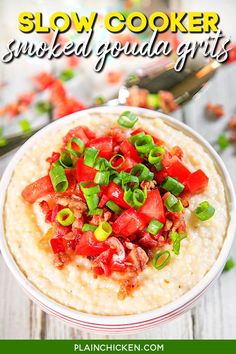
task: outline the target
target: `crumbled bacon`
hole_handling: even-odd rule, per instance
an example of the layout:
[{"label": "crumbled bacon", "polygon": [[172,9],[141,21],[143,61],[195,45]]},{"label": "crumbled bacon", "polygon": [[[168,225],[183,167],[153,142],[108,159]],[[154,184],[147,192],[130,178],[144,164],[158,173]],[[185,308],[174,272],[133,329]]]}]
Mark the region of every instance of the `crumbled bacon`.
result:
[{"label": "crumbled bacon", "polygon": [[206,110],[209,115],[214,117],[216,118],[220,118],[225,115],[224,107],[222,105],[218,104],[213,104],[209,102],[206,107]]},{"label": "crumbled bacon", "polygon": [[156,187],[157,182],[155,180],[149,181],[147,181],[143,180],[140,184],[141,189],[144,189],[142,190],[146,189],[148,193],[149,190],[150,191]]},{"label": "crumbled bacon", "polygon": [[142,271],[144,268],[149,259],[146,253],[140,246],[133,248],[128,255],[127,260],[127,261],[132,263],[133,266],[136,271]]},{"label": "crumbled bacon", "polygon": [[159,92],[160,98],[160,103],[161,109],[162,109],[164,113],[170,113],[174,111],[178,108],[178,106],[175,101],[174,97],[172,93],[167,91],[161,91]]},{"label": "crumbled bacon", "polygon": [[123,300],[127,297],[130,296],[139,285],[137,277],[134,277],[127,279],[121,284],[118,294],[118,299]]},{"label": "crumbled bacon", "polygon": [[236,115],[234,115],[230,120],[228,124],[228,128],[231,129],[236,129]]}]

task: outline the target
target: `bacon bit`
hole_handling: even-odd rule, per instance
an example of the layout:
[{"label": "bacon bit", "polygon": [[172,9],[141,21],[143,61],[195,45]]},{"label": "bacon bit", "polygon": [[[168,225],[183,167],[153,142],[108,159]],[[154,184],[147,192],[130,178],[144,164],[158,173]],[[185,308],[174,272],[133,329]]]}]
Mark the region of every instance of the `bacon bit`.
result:
[{"label": "bacon bit", "polygon": [[138,288],[138,286],[139,286],[137,277],[132,277],[132,278],[125,280],[121,285],[118,294],[118,298],[119,300],[123,300],[127,297],[131,295],[134,291],[134,290]]},{"label": "bacon bit", "polygon": [[142,248],[138,246],[138,247],[132,249],[128,255],[127,257],[127,261],[132,263],[132,264],[137,271],[142,271],[144,268],[149,259],[146,253]]},{"label": "bacon bit", "polygon": [[158,241],[157,239],[158,243],[158,248],[162,248],[166,243],[165,237],[163,236],[159,236]]},{"label": "bacon bit", "polygon": [[236,143],[236,133],[232,133],[229,139],[230,139],[230,141],[234,143],[235,141]]},{"label": "bacon bit", "polygon": [[81,231],[84,224],[84,220],[83,217],[77,219],[73,222],[72,227],[72,231],[74,232]]},{"label": "bacon bit", "polygon": [[146,189],[148,192],[155,188],[157,183],[155,180],[149,181],[147,181],[143,180],[140,185],[141,189],[145,190],[143,189],[147,188]]},{"label": "bacon bit", "polygon": [[109,221],[112,216],[112,213],[110,211],[106,211],[105,213],[104,211],[104,221]]},{"label": "bacon bit", "polygon": [[236,129],[236,115],[234,115],[230,120],[228,124],[228,128],[231,129]]},{"label": "bacon bit", "polygon": [[174,111],[178,108],[178,106],[175,101],[172,93],[167,91],[161,91],[159,92],[160,98],[160,103],[161,109],[162,109],[164,113],[170,113]]},{"label": "bacon bit", "polygon": [[169,220],[171,219],[166,219],[166,221],[165,225],[163,229],[163,231],[169,231],[173,225],[173,221]]},{"label": "bacon bit", "polygon": [[63,253],[57,253],[59,254],[54,254],[53,262],[54,264],[59,270],[63,268],[64,266],[65,265],[69,263],[70,262],[70,258],[67,254]]},{"label": "bacon bit", "polygon": [[126,104],[130,106],[147,107],[147,102],[148,90],[144,89],[141,89],[137,86],[131,86],[133,87],[129,88],[129,97],[128,95]]},{"label": "bacon bit", "polygon": [[189,202],[186,197],[182,197],[181,200],[183,207],[185,208],[189,207]]},{"label": "bacon bit", "polygon": [[162,197],[162,200],[164,201],[172,194],[170,192],[166,192]]},{"label": "bacon bit", "polygon": [[174,146],[170,151],[171,155],[177,156],[180,160],[182,160],[184,155],[183,150],[178,146]]},{"label": "bacon bit", "polygon": [[156,248],[158,245],[158,241],[153,238],[148,232],[144,232],[142,237],[138,240],[138,243],[142,248],[147,249],[147,250]]},{"label": "bacon bit", "polygon": [[221,105],[217,104],[213,104],[209,102],[206,107],[206,110],[209,115],[214,117],[216,118],[220,118],[225,115],[224,107]]},{"label": "bacon bit", "polygon": [[107,82],[110,84],[116,84],[121,81],[122,77],[122,73],[120,72],[115,71],[111,71],[107,73]]},{"label": "bacon bit", "polygon": [[82,200],[71,198],[71,199],[68,204],[68,206],[72,211],[73,212],[75,217],[79,219],[80,218],[82,217],[83,211],[84,213],[87,209],[87,207],[86,205]]}]

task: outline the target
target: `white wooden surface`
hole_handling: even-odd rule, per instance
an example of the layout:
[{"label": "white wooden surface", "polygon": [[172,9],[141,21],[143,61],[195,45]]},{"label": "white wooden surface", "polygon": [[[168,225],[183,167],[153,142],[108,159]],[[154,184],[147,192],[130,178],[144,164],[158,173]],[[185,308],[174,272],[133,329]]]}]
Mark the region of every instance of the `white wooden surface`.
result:
[{"label": "white wooden surface", "polygon": [[[133,335],[117,337],[121,338],[190,339],[194,338],[201,339],[209,338],[212,339],[223,339],[236,338],[236,294],[236,267],[228,273],[223,274],[214,286],[203,298],[197,306],[172,322],[150,330]],[[115,336],[110,336],[90,334],[68,326],[41,311],[39,307],[31,302],[18,285],[6,266],[0,255],[0,338],[32,338],[63,339],[96,338],[115,338]],[[228,66],[223,67],[201,95],[175,114],[176,119],[181,119],[198,131],[211,142],[213,142],[225,126],[227,121],[236,110],[236,102],[235,98],[236,88],[236,63]],[[222,103],[226,109],[226,116],[222,119],[216,122],[208,121],[204,115],[204,105],[209,101],[216,103]],[[222,154],[236,188],[236,157],[232,146]],[[235,243],[231,253],[235,258],[236,248]],[[0,169],[3,168],[4,160],[0,165]]]}]

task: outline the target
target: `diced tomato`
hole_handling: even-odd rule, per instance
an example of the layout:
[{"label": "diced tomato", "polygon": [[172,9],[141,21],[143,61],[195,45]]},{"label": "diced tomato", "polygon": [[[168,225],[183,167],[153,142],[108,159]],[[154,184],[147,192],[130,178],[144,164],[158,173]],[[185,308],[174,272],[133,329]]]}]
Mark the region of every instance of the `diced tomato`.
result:
[{"label": "diced tomato", "polygon": [[58,224],[57,223],[57,227],[55,232],[55,236],[58,237],[62,237],[69,233],[71,231],[71,227],[69,226],[65,226]]},{"label": "diced tomato", "polygon": [[99,156],[105,158],[109,160],[112,156],[113,154],[113,138],[110,136],[106,136],[104,137],[100,137],[92,140],[86,145],[88,146],[96,149],[99,150]]},{"label": "diced tomato", "polygon": [[47,201],[43,200],[44,201],[41,201],[39,205],[40,205],[41,209],[44,214],[47,214],[49,211],[50,210],[49,205]]},{"label": "diced tomato", "polygon": [[165,223],[165,216],[163,202],[158,189],[156,189],[149,192],[148,193],[146,201],[143,205],[139,208],[138,213],[143,216],[143,217],[147,223],[151,221],[153,219],[155,219],[163,223]]},{"label": "diced tomato", "polygon": [[41,178],[27,186],[26,186],[22,192],[22,197],[28,202],[32,204],[33,203],[38,199],[47,195],[51,193],[54,193],[54,189],[50,179],[49,175],[48,175]]},{"label": "diced tomato", "polygon": [[143,220],[141,215],[140,215],[132,208],[130,208],[122,213],[116,220],[113,224],[112,227],[114,233],[122,236],[127,237],[133,234],[138,231],[142,230],[144,228],[145,224]]},{"label": "diced tomato", "polygon": [[86,165],[84,165],[84,158],[79,158],[77,162],[76,169],[76,178],[78,183],[83,182],[93,182],[94,179],[97,172],[97,170]]},{"label": "diced tomato", "polygon": [[124,200],[124,193],[120,186],[119,186],[113,182],[111,182],[108,187],[106,193],[108,199],[113,201],[121,207],[126,208],[130,208],[130,207]]},{"label": "diced tomato", "polygon": [[161,184],[165,179],[168,175],[167,171],[165,168],[163,169],[162,170],[158,172],[159,171],[154,171],[155,180],[156,180],[158,184]]},{"label": "diced tomato", "polygon": [[96,256],[100,255],[103,251],[107,250],[109,247],[105,242],[100,242],[95,239],[93,232],[88,231],[90,232],[87,232],[83,233],[76,247],[76,253],[77,255],[88,256]]},{"label": "diced tomato", "polygon": [[179,182],[183,182],[189,177],[190,173],[190,172],[177,157],[173,157],[173,158],[169,166],[166,168],[168,176],[170,176],[174,178],[177,178]]},{"label": "diced tomato", "polygon": [[67,133],[63,139],[64,143],[67,144],[70,139],[76,137],[76,138],[80,138],[84,143],[85,144],[87,144],[92,135],[91,134],[92,132],[86,127],[82,126],[78,126],[78,127],[72,129]]},{"label": "diced tomato", "polygon": [[208,184],[209,179],[204,172],[200,169],[196,171],[192,173],[191,173],[185,182],[186,189],[192,194],[195,194],[200,192],[206,188]]},{"label": "diced tomato", "polygon": [[45,72],[41,72],[43,73],[40,73],[34,77],[33,76],[33,81],[34,81],[36,85],[38,90],[42,91],[49,87],[55,82],[55,78],[49,73]]},{"label": "diced tomato", "polygon": [[140,157],[137,151],[133,145],[127,140],[124,140],[120,145],[120,149],[124,156],[127,157],[131,158],[131,159],[136,161],[138,163],[142,162],[143,159]]},{"label": "diced tomato", "polygon": [[105,205],[109,200],[108,196],[105,194],[103,194],[98,205],[99,208],[103,208]]},{"label": "diced tomato", "polygon": [[83,129],[88,138],[91,140],[96,138],[96,136],[95,132],[94,132],[91,130],[86,126],[82,126]]},{"label": "diced tomato", "polygon": [[58,152],[53,152],[51,156],[46,159],[47,162],[51,164],[57,161],[60,157],[60,153]]},{"label": "diced tomato", "polygon": [[53,84],[51,89],[50,100],[52,104],[56,106],[61,104],[61,103],[65,102],[66,98],[66,91],[61,81],[60,80],[56,80]]},{"label": "diced tomato", "polygon": [[131,133],[132,136],[137,134],[141,132],[144,132],[146,134],[151,135],[155,144],[161,146],[159,145],[163,145],[165,143],[162,140],[154,136],[149,132],[142,128],[139,128],[135,130]]},{"label": "diced tomato", "polygon": [[57,213],[61,210],[64,209],[64,206],[59,204],[56,204],[52,210],[51,217],[51,222],[55,222],[56,220]]},{"label": "diced tomato", "polygon": [[110,268],[112,272],[125,272],[128,267],[125,263],[113,262],[112,264],[111,262]]},{"label": "diced tomato", "polygon": [[65,169],[65,173],[68,181],[68,187],[66,191],[62,193],[59,194],[63,195],[69,195],[73,194],[74,191],[76,186],[76,182],[75,169]]},{"label": "diced tomato", "polygon": [[60,253],[61,253],[65,252],[65,248],[64,239],[60,238],[52,238],[50,241],[51,246],[53,251],[55,254]]},{"label": "diced tomato", "polygon": [[126,157],[125,160],[124,164],[117,170],[118,172],[123,171],[130,171],[137,163],[136,161],[129,157]]},{"label": "diced tomato", "polygon": [[67,98],[63,101],[62,99],[56,106],[56,108],[54,112],[55,116],[56,119],[61,118],[65,116],[81,110],[85,109],[86,107],[82,102],[72,97],[65,97]]}]

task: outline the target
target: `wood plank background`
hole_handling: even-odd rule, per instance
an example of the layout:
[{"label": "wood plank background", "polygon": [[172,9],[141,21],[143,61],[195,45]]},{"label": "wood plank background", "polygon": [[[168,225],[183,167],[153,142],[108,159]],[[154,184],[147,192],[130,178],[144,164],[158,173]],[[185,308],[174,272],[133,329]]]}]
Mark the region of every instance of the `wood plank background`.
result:
[{"label": "wood plank background", "polygon": [[[171,322],[141,333],[127,336],[107,336],[84,332],[66,325],[41,311],[39,307],[29,300],[10,273],[0,254],[0,339],[19,339],[27,338],[40,339],[120,338],[144,338],[167,339],[190,339],[194,338],[201,339],[223,339],[236,338],[236,303],[235,299],[236,289],[236,268],[229,272],[222,275],[217,282],[202,299],[199,304],[182,316]],[[175,114],[176,119],[180,119],[202,134],[207,140],[213,144],[226,125],[229,119],[236,110],[236,63],[223,67],[199,96]],[[210,102],[224,104],[226,111],[225,117],[216,122],[207,120],[204,113],[205,103]],[[221,155],[231,175],[236,188],[236,162],[235,147],[230,147]],[[236,4],[234,0],[223,1],[228,11]],[[4,169],[10,157],[0,161],[0,176]],[[0,1],[0,13],[3,13],[1,5],[5,5],[4,14],[9,7],[5,1]],[[235,242],[231,253],[236,259],[236,246]],[[186,5],[185,0],[175,0],[177,4]],[[204,4],[213,2],[204,0]],[[193,0],[188,0],[189,7]],[[216,0],[218,6],[222,1]],[[190,10],[185,7],[185,11]]]}]

